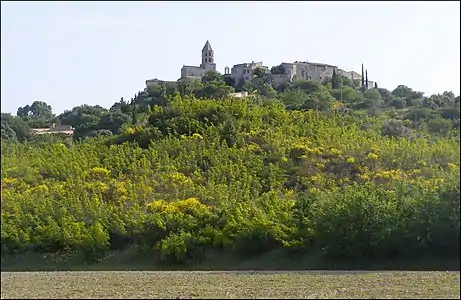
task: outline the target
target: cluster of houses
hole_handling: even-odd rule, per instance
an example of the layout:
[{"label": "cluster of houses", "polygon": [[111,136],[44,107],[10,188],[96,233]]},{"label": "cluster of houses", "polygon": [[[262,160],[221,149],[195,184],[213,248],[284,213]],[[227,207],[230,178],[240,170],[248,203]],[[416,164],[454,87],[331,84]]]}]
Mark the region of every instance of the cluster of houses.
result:
[{"label": "cluster of houses", "polygon": [[[332,78],[335,71],[337,75],[344,76],[354,81],[361,81],[364,75],[353,71],[346,71],[341,69],[336,66],[328,64],[304,61],[296,61],[292,63],[281,63],[283,72],[271,75],[272,82],[276,83],[290,82],[294,80],[308,80],[317,82],[321,82],[328,78]],[[179,80],[187,78],[198,79],[202,78],[207,71],[216,70],[216,65],[214,57],[214,52],[208,40],[201,51],[201,64],[197,66],[184,65],[181,70],[181,76]],[[261,62],[256,62],[252,61],[251,63],[242,63],[234,65],[230,70],[228,66],[224,68],[224,75],[231,77],[236,82],[241,82],[248,83],[252,81],[254,77],[254,73],[257,68],[262,68],[269,72],[269,68]],[[146,80],[146,86],[148,87],[165,81],[154,79]],[[367,79],[367,87],[373,87],[375,82]]]}]

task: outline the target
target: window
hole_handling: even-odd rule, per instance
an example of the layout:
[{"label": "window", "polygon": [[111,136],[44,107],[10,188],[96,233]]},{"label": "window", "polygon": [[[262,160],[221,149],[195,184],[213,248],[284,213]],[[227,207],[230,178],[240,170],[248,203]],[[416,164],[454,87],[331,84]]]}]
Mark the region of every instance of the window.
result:
[{"label": "window", "polygon": [[205,60],[205,64],[207,62],[207,58],[205,58],[204,62]]}]

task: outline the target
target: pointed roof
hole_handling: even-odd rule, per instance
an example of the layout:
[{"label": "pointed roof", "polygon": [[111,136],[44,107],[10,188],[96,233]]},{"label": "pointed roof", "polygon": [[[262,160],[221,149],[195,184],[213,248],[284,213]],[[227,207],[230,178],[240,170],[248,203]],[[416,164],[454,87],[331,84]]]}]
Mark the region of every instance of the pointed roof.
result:
[{"label": "pointed roof", "polygon": [[207,40],[202,50],[202,52],[205,51],[213,51],[213,49],[212,49],[210,44],[208,40]]}]

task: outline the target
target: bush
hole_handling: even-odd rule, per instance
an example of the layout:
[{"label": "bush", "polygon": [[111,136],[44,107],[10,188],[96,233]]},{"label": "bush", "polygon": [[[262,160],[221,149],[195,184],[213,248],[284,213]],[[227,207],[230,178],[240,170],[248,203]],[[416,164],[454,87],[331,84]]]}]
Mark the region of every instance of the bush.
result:
[{"label": "bush", "polygon": [[[329,112],[312,109],[288,111],[279,100],[257,102],[263,98],[249,99],[196,100],[191,96],[173,96],[162,106],[149,107],[150,117],[140,115],[136,126],[124,125],[123,134],[71,142],[60,139],[37,142],[5,141],[1,143],[2,158],[1,165],[1,253],[48,252],[78,252],[91,261],[110,250],[131,246],[163,261],[173,263],[196,262],[206,258],[207,250],[232,252],[242,256],[255,255],[278,248],[293,248],[305,251],[319,247],[326,256],[350,259],[398,258],[432,253],[434,258],[459,257],[459,136],[452,131],[432,133],[421,126],[411,132],[407,127],[410,120],[387,119],[383,116],[370,117],[365,111],[337,114],[327,87],[299,81],[298,88],[308,94],[313,104],[328,105],[333,109]],[[440,118],[427,126],[432,132],[439,124]],[[395,118],[402,116],[401,112],[394,110]],[[146,96],[142,103],[153,102]],[[317,96],[327,100],[321,104]]]}]

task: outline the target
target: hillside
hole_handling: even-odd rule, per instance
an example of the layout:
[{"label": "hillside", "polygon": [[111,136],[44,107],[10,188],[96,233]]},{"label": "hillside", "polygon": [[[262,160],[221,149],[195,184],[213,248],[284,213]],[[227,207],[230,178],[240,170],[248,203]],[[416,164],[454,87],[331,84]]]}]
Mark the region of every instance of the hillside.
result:
[{"label": "hillside", "polygon": [[[332,89],[332,83],[295,82],[283,87],[264,82],[264,76],[252,86],[236,87],[230,85],[219,74],[209,73],[201,81],[162,85],[137,94],[130,103],[121,100],[107,110],[102,107],[83,105],[55,117],[47,103],[40,102],[18,109],[18,116],[2,114],[1,209],[1,252],[10,258],[32,253],[39,254],[80,255],[89,263],[110,253],[135,249],[136,253],[156,261],[179,265],[199,263],[218,253],[244,259],[280,250],[283,255],[317,253],[326,260],[373,261],[426,257],[430,254],[431,259],[459,259],[460,216],[459,195],[460,180],[459,99],[449,92],[428,97],[403,85],[393,90],[356,88],[343,77],[339,89]],[[48,135],[32,136],[29,129],[49,126],[52,122],[75,127],[74,137]],[[232,99],[226,95],[236,90],[248,90],[252,95],[245,99]]]}]

